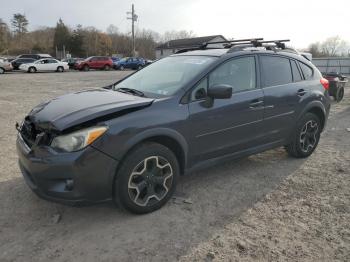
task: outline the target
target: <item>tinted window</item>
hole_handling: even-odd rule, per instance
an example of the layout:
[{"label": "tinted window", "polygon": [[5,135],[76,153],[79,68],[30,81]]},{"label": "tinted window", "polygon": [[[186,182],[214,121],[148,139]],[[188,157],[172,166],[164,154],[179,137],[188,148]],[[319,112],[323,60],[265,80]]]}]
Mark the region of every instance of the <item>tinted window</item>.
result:
[{"label": "tinted window", "polygon": [[49,61],[49,63],[57,63],[57,61],[53,59],[51,59],[47,61]]},{"label": "tinted window", "polygon": [[254,89],[256,86],[255,61],[255,57],[243,57],[241,58],[233,59],[221,65],[212,72],[209,76],[209,87],[220,84],[224,84],[229,85],[233,87],[233,92],[237,92],[245,90]]},{"label": "tinted window", "polygon": [[262,72],[263,77],[265,85],[266,86],[273,86],[286,84],[292,82],[292,73],[290,64],[289,59],[275,56],[261,56]]},{"label": "tinted window", "polygon": [[313,70],[308,66],[303,63],[299,62],[299,64],[303,73],[304,77],[306,80],[311,79],[313,74]]},{"label": "tinted window", "polygon": [[296,82],[301,81],[302,79],[302,77],[299,70],[297,65],[295,61],[293,60],[291,60],[292,71],[293,75],[293,81]]}]

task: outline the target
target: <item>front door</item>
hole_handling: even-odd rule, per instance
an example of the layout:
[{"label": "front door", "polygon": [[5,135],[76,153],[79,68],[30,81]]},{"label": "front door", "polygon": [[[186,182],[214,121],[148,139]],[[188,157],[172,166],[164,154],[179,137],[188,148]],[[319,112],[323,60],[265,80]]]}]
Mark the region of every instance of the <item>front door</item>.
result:
[{"label": "front door", "polygon": [[[263,93],[257,84],[256,64],[256,60],[255,56],[244,56],[227,61],[215,69],[194,88],[191,95],[191,101],[189,104],[191,141],[190,146],[191,154],[193,157],[192,161],[196,162],[232,153],[243,151],[258,145],[261,136],[261,132],[264,108],[264,98]],[[218,84],[224,84],[233,86],[233,93],[231,99],[215,99],[210,107],[206,102],[206,89]]]}]

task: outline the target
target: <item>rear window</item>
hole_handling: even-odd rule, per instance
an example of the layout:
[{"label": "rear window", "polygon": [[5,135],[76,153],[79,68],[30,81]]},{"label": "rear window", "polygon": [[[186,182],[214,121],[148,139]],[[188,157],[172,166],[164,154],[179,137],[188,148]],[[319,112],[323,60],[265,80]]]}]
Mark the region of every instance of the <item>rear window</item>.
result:
[{"label": "rear window", "polygon": [[264,87],[273,86],[287,84],[292,82],[292,73],[290,64],[289,59],[281,57],[275,56],[261,56],[262,73],[264,81]]},{"label": "rear window", "polygon": [[300,67],[303,73],[305,80],[311,79],[313,75],[313,71],[312,68],[301,62],[299,62]]}]

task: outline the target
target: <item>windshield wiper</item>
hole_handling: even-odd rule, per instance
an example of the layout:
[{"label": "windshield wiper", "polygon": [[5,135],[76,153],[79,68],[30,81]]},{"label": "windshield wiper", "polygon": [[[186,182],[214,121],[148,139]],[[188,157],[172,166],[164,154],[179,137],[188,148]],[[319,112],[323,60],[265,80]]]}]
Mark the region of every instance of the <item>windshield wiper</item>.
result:
[{"label": "windshield wiper", "polygon": [[143,92],[136,89],[128,88],[124,88],[125,87],[121,88],[118,88],[115,90],[123,93],[128,93],[142,97],[144,97],[145,96]]}]

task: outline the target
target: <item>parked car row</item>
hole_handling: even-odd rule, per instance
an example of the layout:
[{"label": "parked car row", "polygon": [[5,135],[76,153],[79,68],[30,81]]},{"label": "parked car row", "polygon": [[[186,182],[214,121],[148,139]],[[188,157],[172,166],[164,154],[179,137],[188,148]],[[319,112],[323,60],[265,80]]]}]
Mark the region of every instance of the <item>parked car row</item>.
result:
[{"label": "parked car row", "polygon": [[66,70],[71,69],[83,71],[89,71],[90,69],[99,70],[108,70],[112,69],[119,70],[131,69],[135,70],[139,70],[153,62],[152,60],[146,60],[140,57],[129,57],[123,58],[103,56],[92,56],[85,59],[83,58],[71,58],[63,59],[60,61],[52,57],[48,54],[24,54],[12,59],[0,59],[0,74],[7,72],[5,71],[19,70],[31,73],[43,71],[50,71],[63,72]]}]

